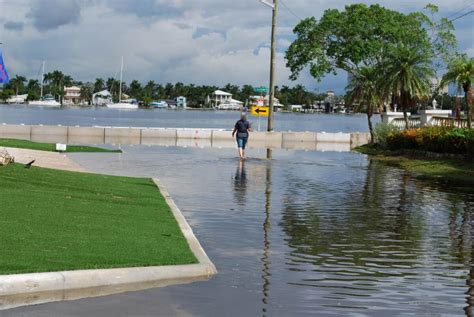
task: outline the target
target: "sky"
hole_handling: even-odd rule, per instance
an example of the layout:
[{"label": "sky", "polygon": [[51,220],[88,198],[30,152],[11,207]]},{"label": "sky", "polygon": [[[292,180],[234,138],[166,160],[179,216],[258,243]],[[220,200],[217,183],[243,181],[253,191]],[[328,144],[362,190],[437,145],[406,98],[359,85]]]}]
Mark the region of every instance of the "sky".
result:
[{"label": "sky", "polygon": [[[46,72],[58,69],[80,81],[93,81],[97,78],[119,77],[121,55],[125,58],[123,77],[126,82],[136,79],[144,83],[150,79],[158,83],[181,82],[188,84],[223,86],[228,83],[242,85],[267,86],[269,81],[271,17],[271,9],[256,0],[25,0],[0,0],[0,40],[6,66],[11,78],[18,74],[31,78],[39,79],[42,60],[46,60]],[[332,90],[342,94],[348,78],[344,72],[329,76],[318,82],[306,71],[295,81],[289,80],[289,71],[285,66],[284,53],[294,38],[292,30],[301,19],[311,16],[320,18],[325,10],[330,8],[343,9],[345,5],[362,1],[318,0],[279,0],[276,67],[276,84],[293,86],[300,83],[312,91],[321,92]],[[474,14],[454,22],[459,50],[474,57]],[[439,17],[454,17],[474,9],[474,0],[430,0],[439,7]],[[368,4],[377,3],[387,8],[407,13],[421,10],[429,1],[411,0],[381,0],[363,2]]]}]

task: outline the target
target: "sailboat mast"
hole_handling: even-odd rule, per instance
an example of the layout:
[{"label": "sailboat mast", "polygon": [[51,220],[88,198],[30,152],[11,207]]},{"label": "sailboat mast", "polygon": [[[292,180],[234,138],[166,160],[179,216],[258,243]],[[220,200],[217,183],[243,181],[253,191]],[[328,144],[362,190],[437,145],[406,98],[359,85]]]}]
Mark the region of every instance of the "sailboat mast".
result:
[{"label": "sailboat mast", "polygon": [[120,78],[119,95],[119,103],[121,103],[122,89],[122,80],[123,64],[123,56],[121,57],[121,61]]},{"label": "sailboat mast", "polygon": [[43,61],[42,66],[42,70],[41,85],[41,90],[40,95],[42,100],[43,95],[43,91],[44,77],[45,65],[45,61]]}]

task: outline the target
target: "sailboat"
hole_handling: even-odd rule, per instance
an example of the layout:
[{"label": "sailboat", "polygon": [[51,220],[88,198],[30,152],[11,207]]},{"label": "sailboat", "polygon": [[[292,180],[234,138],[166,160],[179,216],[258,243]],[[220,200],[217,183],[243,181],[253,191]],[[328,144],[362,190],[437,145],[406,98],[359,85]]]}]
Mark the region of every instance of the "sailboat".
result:
[{"label": "sailboat", "polygon": [[31,106],[52,107],[60,107],[61,105],[60,103],[56,101],[52,95],[47,95],[43,96],[44,76],[45,65],[45,61],[43,61],[42,66],[41,93],[40,100],[36,100],[30,101],[27,103]]},{"label": "sailboat", "polygon": [[123,65],[123,57],[122,55],[121,62],[120,77],[119,96],[119,102],[117,103],[113,103],[105,105],[109,108],[114,109],[138,109],[138,104],[123,102],[122,101],[122,85]]}]

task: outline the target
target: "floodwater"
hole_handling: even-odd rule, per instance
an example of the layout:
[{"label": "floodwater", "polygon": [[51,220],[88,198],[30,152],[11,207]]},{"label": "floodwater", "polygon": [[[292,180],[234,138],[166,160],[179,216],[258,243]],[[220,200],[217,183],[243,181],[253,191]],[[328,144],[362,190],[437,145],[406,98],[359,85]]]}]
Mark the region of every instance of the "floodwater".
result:
[{"label": "floodwater", "polygon": [[308,151],[274,151],[274,160],[265,161],[265,150],[249,150],[249,158],[242,163],[236,157],[236,151],[229,149],[127,146],[124,154],[70,154],[75,161],[94,171],[119,175],[158,177],[167,188],[220,273],[207,281],[110,296],[26,307],[0,312],[1,316],[327,316],[474,316],[473,217],[474,195],[464,188],[432,181],[420,180],[402,170],[371,160],[362,154]]},{"label": "floodwater", "polygon": [[[0,123],[17,124],[71,125],[92,126],[147,127],[180,128],[198,128],[231,129],[239,118],[241,112],[231,111],[174,110],[158,109],[119,110],[102,107],[94,108],[67,107],[59,109],[53,109],[34,107],[23,105],[0,105]],[[275,113],[274,129],[278,131],[284,131],[351,132],[368,132],[367,116],[363,114],[308,114],[286,113]],[[267,131],[267,118],[248,116],[255,130]],[[380,121],[380,116],[373,116],[374,124]]]}]

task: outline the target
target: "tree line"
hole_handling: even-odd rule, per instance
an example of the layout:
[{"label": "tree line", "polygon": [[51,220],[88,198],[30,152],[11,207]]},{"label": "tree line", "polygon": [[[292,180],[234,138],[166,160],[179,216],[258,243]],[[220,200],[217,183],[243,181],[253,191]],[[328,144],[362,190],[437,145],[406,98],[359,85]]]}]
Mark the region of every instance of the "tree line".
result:
[{"label": "tree line", "polygon": [[[224,86],[186,84],[179,82],[175,83],[159,84],[152,80],[149,81],[144,84],[137,80],[133,80],[128,84],[122,81],[122,92],[132,98],[138,99],[146,104],[154,100],[173,99],[178,96],[185,96],[188,101],[188,106],[193,107],[206,107],[206,100],[209,95],[216,90],[222,90],[232,94],[233,98],[244,102],[248,101],[250,96],[257,95],[253,86],[248,84],[242,86],[234,85],[229,83]],[[71,76],[64,74],[62,71],[57,70],[44,74],[44,94],[51,94],[60,102],[65,96],[64,87],[77,86],[81,88],[81,99],[90,104],[94,93],[106,90],[110,91],[113,97],[114,101],[118,100],[120,82],[113,78],[104,79],[99,77],[93,82],[83,82],[74,80]],[[276,87],[276,96],[282,104],[287,105],[295,104],[306,105],[310,105],[325,99],[327,95],[326,93],[319,93],[310,91],[302,85],[298,85],[291,87],[285,85],[280,87]],[[4,89],[0,99],[4,100],[13,95],[28,94],[28,100],[38,100],[40,96],[41,84],[39,80],[33,79],[29,79],[20,75],[16,75],[9,83],[4,85]]]}]

